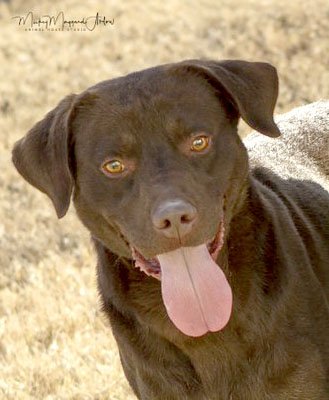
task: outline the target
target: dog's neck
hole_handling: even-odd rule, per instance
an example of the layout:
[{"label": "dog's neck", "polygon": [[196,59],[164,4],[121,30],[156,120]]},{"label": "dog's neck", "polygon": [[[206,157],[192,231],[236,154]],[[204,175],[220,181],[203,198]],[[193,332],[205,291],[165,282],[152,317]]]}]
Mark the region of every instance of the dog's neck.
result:
[{"label": "dog's neck", "polygon": [[226,210],[226,235],[224,244],[217,260],[218,265],[222,268],[228,279],[232,288],[234,300],[233,309],[234,309],[233,318],[239,326],[239,314],[243,313],[243,309],[250,304],[254,304],[255,309],[263,303],[259,300],[263,297],[263,288],[266,283],[262,280],[266,274],[263,261],[264,255],[261,249],[265,249],[268,238],[268,232],[271,228],[271,224],[262,205],[256,185],[252,178],[248,176],[240,187],[236,202],[233,202],[231,209]]}]

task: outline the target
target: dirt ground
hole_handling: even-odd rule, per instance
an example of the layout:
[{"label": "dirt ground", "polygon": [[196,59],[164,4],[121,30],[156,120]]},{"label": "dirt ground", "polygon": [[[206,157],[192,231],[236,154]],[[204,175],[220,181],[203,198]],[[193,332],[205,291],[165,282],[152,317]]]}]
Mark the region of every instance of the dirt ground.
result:
[{"label": "dirt ground", "polygon": [[[329,97],[329,0],[178,0],[156,1],[147,0],[101,1],[0,0],[0,293],[0,398],[16,400],[39,399],[91,399],[130,400],[134,398],[123,376],[116,347],[108,325],[99,311],[98,297],[95,285],[95,257],[86,231],[78,221],[72,208],[64,219],[58,220],[48,199],[21,179],[12,166],[10,151],[15,141],[19,138],[66,94],[80,91],[97,82],[149,66],[189,58],[234,58],[269,61],[278,68],[281,84],[277,112],[287,111],[295,106]],[[26,15],[31,10],[37,15],[65,13],[65,19],[79,19],[99,13],[114,21],[114,25],[98,26],[92,31],[28,31],[13,16]]]}]

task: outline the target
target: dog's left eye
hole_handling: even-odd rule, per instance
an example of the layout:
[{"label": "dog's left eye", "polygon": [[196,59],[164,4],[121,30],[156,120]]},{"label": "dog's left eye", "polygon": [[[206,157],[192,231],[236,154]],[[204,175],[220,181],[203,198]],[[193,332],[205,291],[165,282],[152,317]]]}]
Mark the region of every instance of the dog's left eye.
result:
[{"label": "dog's left eye", "polygon": [[208,147],[210,143],[210,139],[209,137],[204,135],[199,135],[201,136],[194,137],[191,144],[190,149],[191,151],[196,152],[201,152],[208,148]]}]

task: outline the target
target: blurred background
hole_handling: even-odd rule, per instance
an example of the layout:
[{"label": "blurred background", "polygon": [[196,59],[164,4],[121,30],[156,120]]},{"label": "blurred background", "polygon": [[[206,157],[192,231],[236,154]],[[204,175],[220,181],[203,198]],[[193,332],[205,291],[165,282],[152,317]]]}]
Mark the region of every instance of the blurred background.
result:
[{"label": "blurred background", "polygon": [[[72,208],[64,219],[58,221],[48,198],[30,186],[17,174],[12,165],[10,151],[15,141],[21,137],[68,93],[78,93],[94,83],[157,64],[203,57],[215,59],[235,58],[268,61],[277,67],[280,79],[280,92],[276,113],[282,113],[296,106],[329,97],[329,0],[181,0],[153,1],[149,0],[99,1],[1,0],[0,6],[0,276],[0,399],[91,399],[130,400],[134,398],[123,376],[116,347],[107,322],[100,312],[95,280],[95,257],[86,231],[79,222]],[[35,17],[47,14],[55,16],[62,10],[67,20],[78,20],[97,14],[115,22],[106,26],[98,25],[93,30],[47,31],[29,31],[29,22],[19,25],[15,16],[26,16],[30,10]],[[247,132],[245,125],[241,131]]]}]

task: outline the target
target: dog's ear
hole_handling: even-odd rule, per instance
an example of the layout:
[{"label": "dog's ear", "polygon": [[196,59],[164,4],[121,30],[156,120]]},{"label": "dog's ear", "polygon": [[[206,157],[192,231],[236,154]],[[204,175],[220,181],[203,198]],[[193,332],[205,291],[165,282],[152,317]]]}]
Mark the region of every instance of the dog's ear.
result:
[{"label": "dog's ear", "polygon": [[70,123],[74,102],[76,96],[72,94],[66,97],[51,111],[28,132],[26,136],[17,142],[14,147],[12,155],[12,159],[15,166],[21,175],[31,184],[49,196],[53,203],[57,213],[58,218],[64,217],[69,207],[71,194],[73,187],[73,180],[69,166],[69,147]]},{"label": "dog's ear", "polygon": [[267,63],[257,62],[250,62],[238,60],[227,60],[219,62],[202,60],[187,60],[175,65],[179,68],[183,67],[190,71],[203,76],[214,88],[219,88],[221,92],[225,91],[230,97],[240,115],[248,125],[259,132],[271,137],[276,137],[280,136],[280,132],[273,119],[273,113],[278,94],[278,78],[276,70],[273,66]]}]

